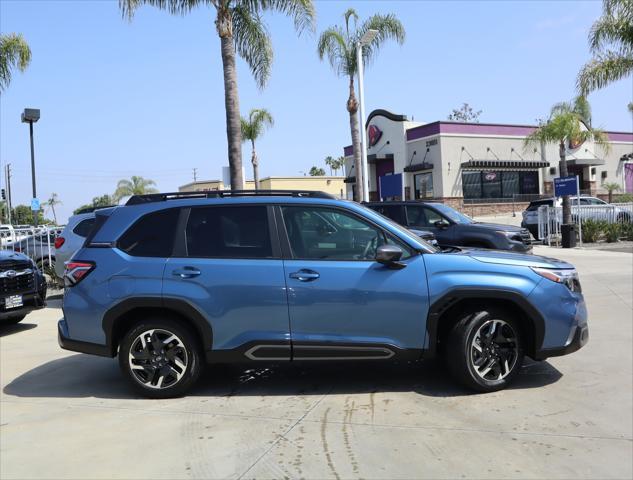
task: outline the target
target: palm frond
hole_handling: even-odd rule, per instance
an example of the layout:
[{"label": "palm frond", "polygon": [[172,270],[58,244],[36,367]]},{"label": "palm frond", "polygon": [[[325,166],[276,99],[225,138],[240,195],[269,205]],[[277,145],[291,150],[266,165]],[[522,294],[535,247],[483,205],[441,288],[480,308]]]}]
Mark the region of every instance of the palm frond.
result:
[{"label": "palm frond", "polygon": [[353,75],[355,70],[355,66],[350,66],[350,58],[354,58],[353,47],[349,45],[346,41],[345,35],[340,26],[333,26],[322,32],[317,43],[317,51],[321,61],[326,55],[333,70],[339,75]]},{"label": "palm frond", "polygon": [[356,31],[354,44],[358,42],[368,30],[375,30],[379,32],[368,45],[363,48],[363,60],[368,65],[372,63],[380,49],[387,40],[394,40],[399,44],[403,44],[406,37],[406,33],[404,27],[394,14],[389,14],[385,15],[379,14],[375,14],[364,22],[360,28]]},{"label": "palm frond", "polygon": [[350,19],[353,19],[355,26],[358,19],[359,17],[355,9],[351,8],[350,8],[344,13],[343,17],[345,21],[346,33],[346,34],[349,39],[350,27]]},{"label": "palm frond", "polygon": [[15,68],[23,72],[27,68],[31,60],[31,52],[30,48],[21,34],[8,34],[6,35],[0,35],[0,92],[4,90],[9,85],[12,75],[11,69]]},{"label": "palm frond", "polygon": [[247,64],[260,90],[265,86],[270,75],[273,58],[273,51],[269,35],[261,19],[257,10],[252,11],[248,9],[243,5],[238,5],[232,10],[233,30],[233,37],[237,53]]},{"label": "palm frond", "polygon": [[301,33],[306,30],[313,32],[315,28],[316,12],[312,0],[242,0],[242,3],[247,3],[249,11],[269,11],[281,13],[292,18],[297,32]]},{"label": "palm frond", "polygon": [[241,128],[243,141],[254,141],[258,139],[266,128],[271,128],[274,124],[274,119],[268,110],[264,109],[252,109],[249,113],[248,118],[241,117]]},{"label": "palm frond", "polygon": [[582,95],[601,88],[611,83],[621,79],[629,75],[633,72],[633,53],[627,56],[624,56],[617,52],[610,51],[603,54],[598,55],[583,67],[577,78],[577,86]]},{"label": "palm frond", "polygon": [[198,6],[215,4],[215,0],[119,0],[119,7],[124,18],[132,19],[136,11],[140,6],[145,5],[153,6],[167,11],[171,14],[178,15],[185,15]]}]

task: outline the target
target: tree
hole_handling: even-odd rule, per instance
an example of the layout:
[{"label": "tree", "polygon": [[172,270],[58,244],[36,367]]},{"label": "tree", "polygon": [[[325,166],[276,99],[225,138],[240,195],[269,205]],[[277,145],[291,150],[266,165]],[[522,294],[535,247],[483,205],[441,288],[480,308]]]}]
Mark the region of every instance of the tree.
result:
[{"label": "tree", "polygon": [[140,176],[132,176],[130,180],[124,179],[119,181],[113,197],[117,202],[123,197],[127,196],[148,194],[153,193],[158,193],[157,189],[152,187],[157,184],[152,179],[146,179]]},{"label": "tree", "polygon": [[612,203],[613,197],[613,192],[616,191],[620,190],[621,186],[617,183],[613,182],[608,182],[610,183],[605,183],[602,185],[608,192],[608,203]]},{"label": "tree", "polygon": [[[610,148],[606,134],[601,130],[592,128],[585,120],[588,110],[588,103],[583,99],[577,99],[573,102],[564,102],[554,105],[548,122],[540,126],[524,140],[525,146],[538,146],[542,143],[557,143],[559,147],[559,154],[560,160],[559,165],[560,177],[568,176],[566,157],[567,150],[566,143],[571,142],[578,144],[587,141],[592,140],[606,152]],[[564,195],[563,200],[563,224],[572,224],[570,202],[569,195]]]},{"label": "tree", "polygon": [[337,173],[339,169],[341,169],[344,165],[344,163],[345,157],[341,157],[335,158],[329,156],[325,158],[324,162],[330,169],[330,174]]},{"label": "tree", "polygon": [[451,114],[449,114],[447,118],[449,121],[464,122],[468,122],[479,123],[479,118],[482,112],[481,110],[475,112],[472,107],[467,103],[463,103],[459,109],[453,109]]},{"label": "tree", "polygon": [[49,199],[44,203],[49,207],[50,207],[54,217],[54,222],[56,226],[57,224],[57,219],[56,215],[55,206],[62,204],[57,193],[51,193]]},{"label": "tree", "polygon": [[259,88],[264,87],[270,75],[273,53],[268,31],[261,15],[266,12],[277,12],[292,17],[297,32],[301,32],[306,28],[313,28],[315,12],[312,0],[118,0],[123,14],[131,19],[140,5],[149,4],[178,15],[184,15],[200,5],[213,5],[216,13],[215,25],[220,41],[224,80],[225,109],[228,146],[228,157],[232,189],[243,189],[244,181],[242,173],[241,130],[239,101],[236,66],[236,52],[246,62]]},{"label": "tree", "polygon": [[324,169],[314,166],[312,166],[309,172],[309,175],[312,176],[325,176],[326,173]]},{"label": "tree", "polygon": [[[12,210],[12,223],[15,225],[34,225],[34,220],[32,212],[31,207],[26,205],[16,205]],[[53,222],[49,219],[40,217],[38,223],[40,225],[50,224]]]},{"label": "tree", "polygon": [[117,204],[113,196],[105,194],[98,197],[94,197],[91,203],[83,205],[74,210],[73,214],[77,214],[80,211],[89,208],[102,208],[112,206]]},{"label": "tree", "polygon": [[370,43],[363,47],[363,65],[368,66],[375,59],[381,46],[388,40],[394,40],[401,44],[405,41],[405,30],[400,21],[392,14],[382,15],[377,13],[365,20],[362,24],[358,26],[358,15],[354,9],[348,9],[344,14],[344,26],[337,25],[330,27],[321,33],[318,43],[318,55],[322,61],[326,56],[332,68],[338,76],[348,77],[349,83],[349,94],[346,106],[349,114],[356,178],[356,201],[363,201],[363,184],[361,162],[359,123],[357,112],[359,106],[355,95],[354,78],[358,70],[356,49],[360,40],[368,30],[375,30],[379,32]]},{"label": "tree", "polygon": [[593,57],[580,71],[577,78],[577,86],[580,94],[585,96],[592,91],[603,88],[611,83],[626,77],[633,72],[633,0],[603,0],[603,14],[593,25],[590,31],[589,38],[590,50]]},{"label": "tree", "polygon": [[249,114],[248,118],[241,118],[241,132],[243,141],[250,141],[252,149],[251,161],[253,168],[255,186],[255,190],[259,190],[259,165],[258,158],[255,147],[255,142],[263,133],[265,129],[274,126],[274,121],[272,116],[266,109],[252,109]]},{"label": "tree", "polygon": [[31,50],[21,34],[13,34],[0,35],[0,92],[4,91],[9,86],[12,76],[12,69],[16,68],[23,72],[28,66],[31,60]]},{"label": "tree", "polygon": [[324,161],[324,162],[330,169],[330,175],[332,175],[333,169],[333,164],[336,160],[331,156],[327,156]]}]

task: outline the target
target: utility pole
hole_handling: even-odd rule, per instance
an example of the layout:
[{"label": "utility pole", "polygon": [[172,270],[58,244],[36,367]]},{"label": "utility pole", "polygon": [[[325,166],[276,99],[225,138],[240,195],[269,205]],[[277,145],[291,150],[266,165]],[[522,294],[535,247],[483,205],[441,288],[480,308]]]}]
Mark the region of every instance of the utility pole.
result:
[{"label": "utility pole", "polygon": [[195,183],[197,180],[197,168],[193,168],[193,179]]},{"label": "utility pole", "polygon": [[5,166],[6,174],[6,201],[8,216],[7,214],[8,222],[11,226],[12,222],[12,210],[11,187],[11,164],[9,163]]},{"label": "utility pole", "polygon": [[34,228],[37,227],[39,218],[39,205],[36,210],[33,207],[37,201],[36,183],[34,150],[33,129],[33,123],[36,123],[40,118],[40,110],[38,109],[26,108],[21,115],[21,119],[22,123],[29,123],[30,144],[31,162],[32,184],[32,193],[33,197],[32,206],[32,212]]}]

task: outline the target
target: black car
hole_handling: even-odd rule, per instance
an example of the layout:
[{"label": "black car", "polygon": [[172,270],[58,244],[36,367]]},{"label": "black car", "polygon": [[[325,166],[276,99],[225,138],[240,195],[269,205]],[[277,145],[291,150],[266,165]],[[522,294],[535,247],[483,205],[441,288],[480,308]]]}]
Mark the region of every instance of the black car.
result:
[{"label": "black car", "polygon": [[24,319],[27,314],[34,310],[43,308],[46,303],[46,284],[45,279],[32,260],[24,254],[8,250],[0,250],[0,323],[17,323]]},{"label": "black car", "polygon": [[370,202],[365,205],[390,218],[396,222],[410,229],[418,229],[432,231],[441,247],[459,246],[507,250],[526,253],[532,250],[530,233],[527,229],[509,225],[476,222],[471,218],[444,204],[438,203],[414,201],[403,201],[399,202]]}]

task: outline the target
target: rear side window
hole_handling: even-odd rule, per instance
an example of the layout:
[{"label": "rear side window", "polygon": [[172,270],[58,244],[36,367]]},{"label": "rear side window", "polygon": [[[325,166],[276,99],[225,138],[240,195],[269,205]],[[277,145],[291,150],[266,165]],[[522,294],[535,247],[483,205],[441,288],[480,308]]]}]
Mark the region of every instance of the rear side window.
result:
[{"label": "rear side window", "polygon": [[93,216],[92,218],[88,218],[81,221],[73,228],[73,233],[81,237],[85,238],[88,236],[95,224],[96,220]]},{"label": "rear side window", "polygon": [[531,202],[526,210],[529,211],[537,211],[540,207],[545,205],[549,206],[553,206],[553,201],[551,200],[547,200],[545,201]]},{"label": "rear side window", "polygon": [[170,257],[172,253],[177,224],[180,209],[169,209],[151,213],[144,216],[125,232],[118,242],[118,248],[132,256],[147,257]]},{"label": "rear side window", "polygon": [[190,213],[186,231],[186,237],[187,253],[189,257],[224,258],[269,258],[273,257],[270,235],[267,210],[266,206],[219,206],[213,207],[193,208]]}]

